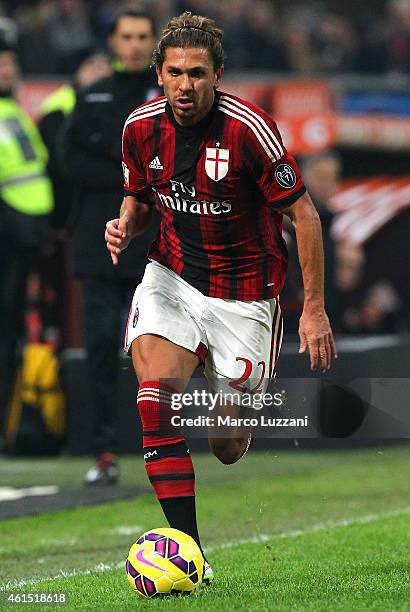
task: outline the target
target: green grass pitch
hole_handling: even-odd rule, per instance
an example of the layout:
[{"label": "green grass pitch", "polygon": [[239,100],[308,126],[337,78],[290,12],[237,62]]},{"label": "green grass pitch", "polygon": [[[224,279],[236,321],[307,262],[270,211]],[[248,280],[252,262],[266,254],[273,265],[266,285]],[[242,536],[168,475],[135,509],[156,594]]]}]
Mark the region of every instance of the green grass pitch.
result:
[{"label": "green grass pitch", "polygon": [[[215,583],[190,597],[151,601],[138,598],[129,587],[123,567],[128,548],[142,531],[166,525],[153,494],[99,506],[44,514],[39,516],[5,520],[0,523],[0,607],[9,607],[6,600],[10,593],[43,591],[68,592],[69,604],[44,608],[56,610],[133,610],[270,611],[401,611],[410,610],[410,446],[344,451],[303,451],[299,448],[289,451],[252,452],[235,466],[222,466],[210,455],[195,456],[199,521],[203,542],[216,574]],[[78,487],[88,463],[85,459],[61,459],[53,460],[3,460],[0,466],[0,484],[17,486],[58,483],[66,487]],[[142,460],[137,457],[122,459],[122,483],[145,483]],[[39,610],[39,606],[12,604],[10,610]]]}]

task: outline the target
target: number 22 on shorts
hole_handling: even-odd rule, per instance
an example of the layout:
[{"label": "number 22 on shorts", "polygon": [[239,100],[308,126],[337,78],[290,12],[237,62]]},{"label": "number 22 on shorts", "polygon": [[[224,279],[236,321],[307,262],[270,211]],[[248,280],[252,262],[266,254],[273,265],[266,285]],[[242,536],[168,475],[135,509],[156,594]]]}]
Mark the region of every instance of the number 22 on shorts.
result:
[{"label": "number 22 on shorts", "polygon": [[265,374],[266,368],[265,360],[258,362],[258,368],[260,375],[260,377],[256,386],[248,389],[247,387],[242,385],[251,377],[253,367],[252,362],[248,358],[242,357],[236,357],[236,361],[240,361],[244,362],[245,366],[244,372],[239,378],[232,381],[229,384],[230,387],[242,393],[248,392],[249,393],[253,393],[260,392]]}]

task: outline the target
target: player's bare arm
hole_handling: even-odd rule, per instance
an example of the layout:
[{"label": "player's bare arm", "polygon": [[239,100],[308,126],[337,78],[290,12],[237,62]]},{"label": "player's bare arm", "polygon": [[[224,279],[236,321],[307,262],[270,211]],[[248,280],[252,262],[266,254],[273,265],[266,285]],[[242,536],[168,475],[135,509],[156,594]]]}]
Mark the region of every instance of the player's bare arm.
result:
[{"label": "player's bare arm", "polygon": [[107,248],[111,255],[112,261],[114,265],[118,265],[118,258],[122,251],[127,248],[133,238],[144,232],[148,227],[152,218],[152,208],[148,205],[139,201],[133,196],[128,195],[124,197],[120,210],[120,214],[119,218],[108,221],[106,225],[105,238]]},{"label": "player's bare arm", "polygon": [[291,206],[283,211],[291,220],[296,232],[298,254],[302,272],[304,288],[304,304],[303,311],[299,324],[300,348],[299,352],[303,353],[308,349],[310,356],[310,363],[312,371],[317,368],[324,372],[330,368],[332,358],[338,358],[331,328],[324,304],[324,265],[322,235],[320,219],[309,195],[305,193]]}]

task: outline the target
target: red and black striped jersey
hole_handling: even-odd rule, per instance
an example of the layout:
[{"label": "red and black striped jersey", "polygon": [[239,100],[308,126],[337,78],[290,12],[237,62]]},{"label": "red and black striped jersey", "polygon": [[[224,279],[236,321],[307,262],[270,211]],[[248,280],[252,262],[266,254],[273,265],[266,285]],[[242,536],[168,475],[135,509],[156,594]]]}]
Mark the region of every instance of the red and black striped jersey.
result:
[{"label": "red and black striped jersey", "polygon": [[292,204],[306,191],[295,159],[286,150],[274,121],[258,107],[229,94],[217,92],[210,114],[194,126],[182,127],[176,121],[165,97],[158,98],[137,108],[126,120],[123,137],[123,166],[125,181],[125,193],[133,195],[141,201],[152,201],[152,195],[162,218],[159,233],[149,252],[149,258],[169,268],[207,296],[248,301],[277,297],[283,287],[287,265],[286,245],[282,237],[282,207]]}]

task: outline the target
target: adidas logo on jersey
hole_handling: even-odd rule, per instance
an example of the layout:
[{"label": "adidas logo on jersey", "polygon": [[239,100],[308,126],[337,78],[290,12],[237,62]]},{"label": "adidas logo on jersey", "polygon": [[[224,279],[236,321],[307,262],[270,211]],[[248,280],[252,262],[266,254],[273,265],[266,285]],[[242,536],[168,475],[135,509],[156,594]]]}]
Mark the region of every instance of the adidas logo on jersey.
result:
[{"label": "adidas logo on jersey", "polygon": [[163,166],[158,156],[157,156],[150,162],[149,167],[149,168],[157,170],[163,170]]}]

